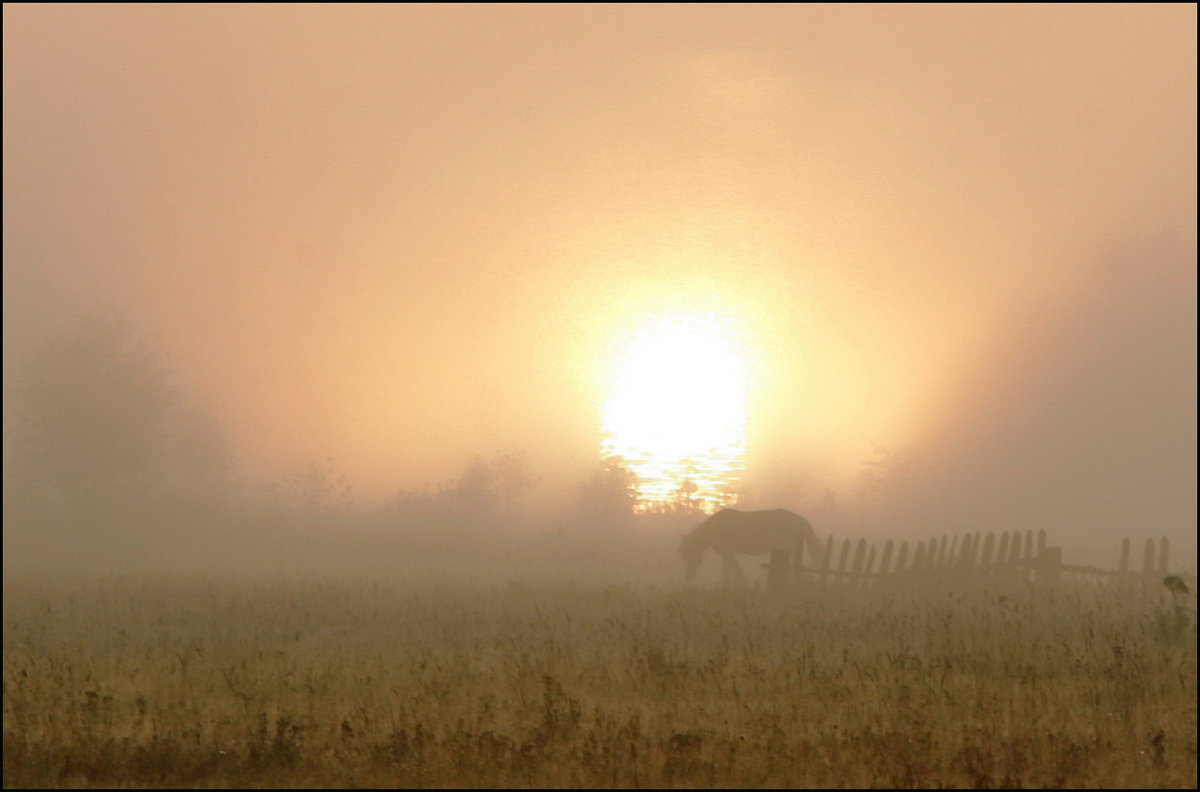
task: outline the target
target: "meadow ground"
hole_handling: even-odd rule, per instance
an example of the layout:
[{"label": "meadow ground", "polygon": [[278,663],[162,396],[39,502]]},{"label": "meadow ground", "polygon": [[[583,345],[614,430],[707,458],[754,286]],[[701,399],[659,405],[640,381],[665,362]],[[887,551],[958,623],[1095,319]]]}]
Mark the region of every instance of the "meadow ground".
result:
[{"label": "meadow ground", "polygon": [[1066,587],[1048,598],[990,593],[906,595],[815,590],[801,596],[660,587],[449,585],[356,582],[119,578],[68,582],[9,578],[4,591],[3,771],[5,787],[644,787],[1195,787],[1197,779],[1196,634],[1191,610],[1178,621],[1161,594]]}]

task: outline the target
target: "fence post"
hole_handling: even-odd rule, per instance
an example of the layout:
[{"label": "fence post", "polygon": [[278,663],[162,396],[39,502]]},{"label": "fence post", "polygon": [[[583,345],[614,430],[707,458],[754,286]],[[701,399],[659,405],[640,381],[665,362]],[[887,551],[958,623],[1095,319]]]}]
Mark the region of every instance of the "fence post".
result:
[{"label": "fence post", "polygon": [[879,570],[879,574],[881,578],[888,574],[890,561],[893,553],[893,540],[889,539],[886,544],[883,553]]},{"label": "fence post", "polygon": [[1034,537],[1031,529],[1026,532],[1022,558],[1023,565],[1020,579],[1023,584],[1027,584],[1031,583],[1034,577],[1033,567],[1035,562],[1035,557],[1033,553],[1033,543]]},{"label": "fence post", "polygon": [[1000,544],[996,548],[996,563],[991,572],[991,580],[997,582],[1008,582],[1008,546],[1012,543],[1013,539],[1007,531],[1000,535]]},{"label": "fence post", "polygon": [[955,566],[961,568],[965,566],[970,555],[972,538],[970,534],[966,534],[961,537],[962,540],[953,562]]},{"label": "fence post", "polygon": [[850,547],[850,540],[847,538],[843,540],[842,550],[840,554],[838,567],[835,581],[840,584],[845,582],[846,565]]},{"label": "fence post", "polygon": [[1007,564],[1004,571],[1004,578],[1006,583],[1011,585],[1017,583],[1020,579],[1021,568],[1019,566],[1021,551],[1022,536],[1020,531],[1013,531],[1009,548],[1009,554],[1007,560]]},{"label": "fence post", "polygon": [[1062,552],[1062,547],[1044,547],[1039,554],[1037,564],[1037,570],[1035,581],[1038,586],[1057,586],[1061,580]]},{"label": "fence post", "polygon": [[852,570],[848,581],[851,589],[856,589],[861,581],[861,575],[865,558],[866,546],[866,539],[861,537],[856,546]]},{"label": "fence post", "polygon": [[831,568],[833,553],[834,538],[831,534],[827,539],[824,560],[819,578],[822,583],[826,582],[826,576],[829,572]]},{"label": "fence post", "polygon": [[1022,537],[1019,531],[1013,531],[1012,539],[1008,561],[1011,564],[1015,564],[1020,560],[1021,554],[1021,547]]},{"label": "fence post", "polygon": [[956,575],[961,583],[969,580],[970,572],[969,570],[971,558],[973,553],[974,537],[970,533],[963,536],[956,564]]},{"label": "fence post", "polygon": [[861,580],[860,587],[864,590],[868,590],[871,584],[872,574],[876,557],[876,553],[877,549],[874,541],[870,547],[867,561],[863,576]]}]

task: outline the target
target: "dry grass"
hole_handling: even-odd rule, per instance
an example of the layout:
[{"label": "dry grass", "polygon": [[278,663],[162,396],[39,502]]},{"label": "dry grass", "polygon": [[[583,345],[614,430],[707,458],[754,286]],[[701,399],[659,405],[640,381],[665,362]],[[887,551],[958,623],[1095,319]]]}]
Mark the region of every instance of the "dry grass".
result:
[{"label": "dry grass", "polygon": [[1194,621],[1173,622],[1159,599],[1066,590],[1043,601],[983,594],[900,599],[824,592],[776,601],[752,592],[520,586],[430,587],[338,582],[248,583],[127,579],[63,585],[9,580],[4,603],[4,784],[10,787],[264,787],[492,787],[782,786],[797,787],[1194,787],[1196,783],[1196,661]]}]

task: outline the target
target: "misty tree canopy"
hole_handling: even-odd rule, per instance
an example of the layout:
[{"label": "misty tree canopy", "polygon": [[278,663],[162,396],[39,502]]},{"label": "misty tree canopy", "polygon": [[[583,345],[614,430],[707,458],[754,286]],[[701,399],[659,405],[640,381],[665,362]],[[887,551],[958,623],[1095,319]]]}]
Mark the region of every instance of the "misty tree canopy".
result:
[{"label": "misty tree canopy", "polygon": [[386,511],[403,519],[422,520],[433,523],[462,526],[497,519],[509,519],[515,516],[523,497],[535,482],[527,459],[521,452],[496,453],[491,459],[478,456],[471,459],[462,475],[439,485],[435,491],[400,490],[390,498],[385,507]]},{"label": "misty tree canopy", "polygon": [[578,486],[578,506],[581,518],[599,525],[621,523],[629,519],[638,498],[638,478],[627,466],[624,459],[617,455],[610,455],[603,460],[600,466],[592,471],[589,479]]},{"label": "misty tree canopy", "polygon": [[117,316],[92,316],[57,334],[43,339],[18,361],[7,361],[5,380],[5,493],[23,500],[90,510],[109,507],[192,490],[223,475],[227,459],[218,433],[174,391],[158,352]]}]

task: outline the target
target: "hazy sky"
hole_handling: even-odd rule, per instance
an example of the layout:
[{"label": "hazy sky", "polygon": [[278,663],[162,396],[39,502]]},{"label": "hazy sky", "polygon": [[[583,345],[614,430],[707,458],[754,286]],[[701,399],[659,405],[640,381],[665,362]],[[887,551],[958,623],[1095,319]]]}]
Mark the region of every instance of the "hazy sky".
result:
[{"label": "hazy sky", "polygon": [[117,308],[162,345],[181,384],[209,399],[247,471],[264,477],[326,455],[371,493],[453,477],[472,454],[522,447],[548,490],[580,480],[593,460],[613,341],[661,311],[713,306],[743,323],[753,357],[745,482],[762,506],[798,504],[829,487],[848,493],[877,447],[903,461],[912,520],[969,518],[981,509],[1001,523],[1030,518],[1116,528],[1141,516],[1194,539],[1196,424],[1196,10],[1194,5],[931,6],[751,5],[54,6],[4,5],[4,301],[6,352],[21,348],[31,332],[95,309]]}]

